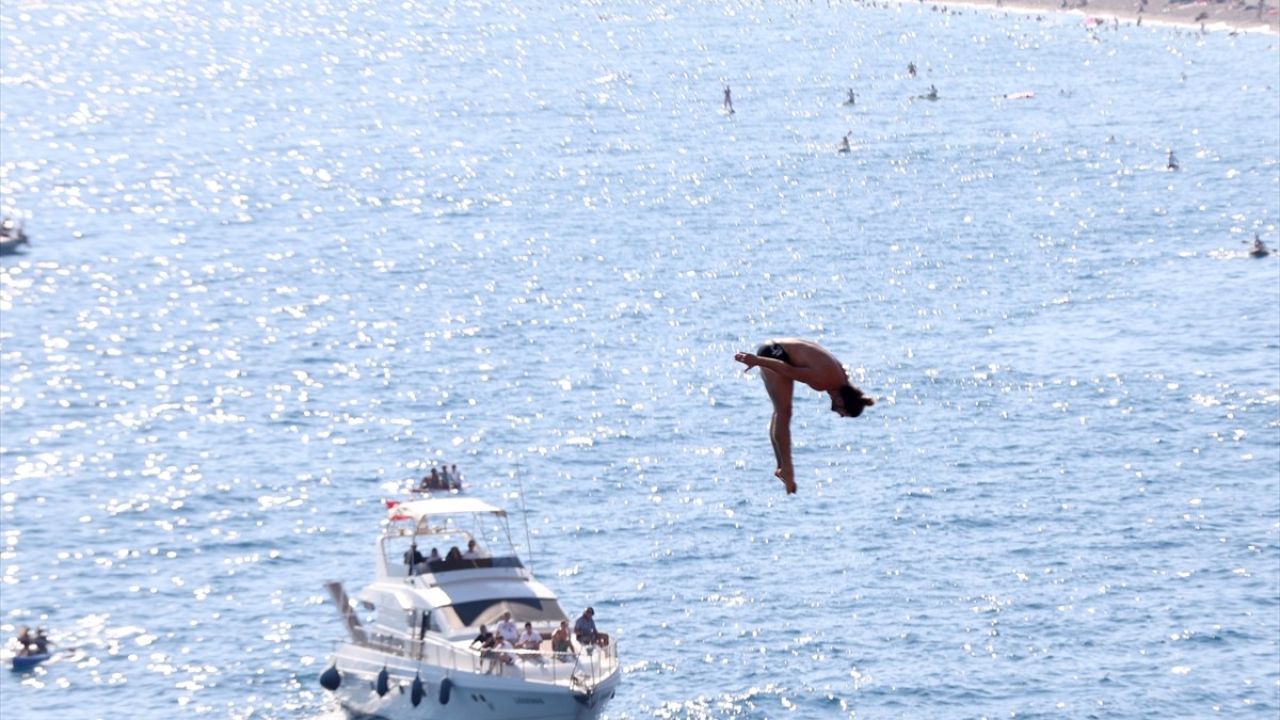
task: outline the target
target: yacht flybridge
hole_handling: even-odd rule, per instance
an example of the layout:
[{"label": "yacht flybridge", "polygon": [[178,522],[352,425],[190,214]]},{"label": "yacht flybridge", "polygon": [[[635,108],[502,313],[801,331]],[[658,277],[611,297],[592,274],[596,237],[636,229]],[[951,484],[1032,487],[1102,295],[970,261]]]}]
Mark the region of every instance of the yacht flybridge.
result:
[{"label": "yacht flybridge", "polygon": [[[321,682],[353,716],[437,720],[587,720],[598,718],[621,681],[615,643],[552,647],[552,637],[562,621],[569,620],[553,592],[535,579],[515,554],[505,511],[475,498],[453,496],[388,504],[389,522],[377,542],[375,557],[376,578],[351,601],[339,582],[328,585],[349,632],[333,655],[332,665],[321,675]],[[540,640],[536,649],[484,646],[476,641],[481,624],[492,631],[507,612],[520,628],[529,622]],[[491,554],[485,547],[505,545],[504,554]]]}]

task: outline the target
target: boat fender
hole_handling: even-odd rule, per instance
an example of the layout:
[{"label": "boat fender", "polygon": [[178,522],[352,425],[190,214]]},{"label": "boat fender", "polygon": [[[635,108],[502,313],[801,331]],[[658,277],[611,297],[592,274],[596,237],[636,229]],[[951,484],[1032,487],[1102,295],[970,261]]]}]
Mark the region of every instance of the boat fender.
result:
[{"label": "boat fender", "polygon": [[416,673],[414,680],[411,686],[411,701],[414,708],[418,707],[425,695],[425,688],[419,676]]},{"label": "boat fender", "polygon": [[320,684],[326,689],[330,691],[336,691],[341,683],[341,673],[336,669],[336,665],[332,665],[320,675]]},{"label": "boat fender", "polygon": [[439,701],[441,705],[447,705],[449,701],[453,682],[447,677],[441,681],[439,693]]},{"label": "boat fender", "polygon": [[387,669],[385,666],[379,673],[376,680],[375,690],[380,697],[385,696],[389,689],[389,674]]}]

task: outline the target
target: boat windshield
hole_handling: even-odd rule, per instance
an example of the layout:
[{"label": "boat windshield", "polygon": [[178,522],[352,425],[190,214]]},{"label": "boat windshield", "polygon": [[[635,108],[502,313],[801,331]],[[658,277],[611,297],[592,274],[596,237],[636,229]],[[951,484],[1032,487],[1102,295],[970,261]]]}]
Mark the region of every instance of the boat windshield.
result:
[{"label": "boat windshield", "polygon": [[506,611],[520,622],[548,622],[554,624],[568,619],[558,602],[552,599],[526,598],[497,598],[458,603],[448,606],[456,615],[461,625],[474,627],[481,623],[491,624],[498,621]]}]

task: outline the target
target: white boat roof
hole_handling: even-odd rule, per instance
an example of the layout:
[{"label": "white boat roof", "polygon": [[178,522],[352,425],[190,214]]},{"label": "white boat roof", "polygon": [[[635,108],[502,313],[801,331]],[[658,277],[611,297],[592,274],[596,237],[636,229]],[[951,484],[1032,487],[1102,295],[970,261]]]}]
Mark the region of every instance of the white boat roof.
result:
[{"label": "white boat roof", "polygon": [[476,498],[451,496],[403,502],[388,508],[388,515],[397,518],[407,518],[419,522],[424,518],[435,515],[480,514],[491,514],[501,517],[506,517],[506,511]]}]

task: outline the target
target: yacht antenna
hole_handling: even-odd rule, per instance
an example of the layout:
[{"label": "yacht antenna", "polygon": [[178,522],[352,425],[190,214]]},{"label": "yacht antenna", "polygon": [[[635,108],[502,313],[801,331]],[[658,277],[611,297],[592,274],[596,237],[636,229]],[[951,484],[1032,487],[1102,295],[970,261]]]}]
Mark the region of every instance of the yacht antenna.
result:
[{"label": "yacht antenna", "polygon": [[526,538],[526,545],[529,558],[529,567],[531,573],[533,569],[533,550],[530,538],[525,495],[523,488],[521,466],[517,462],[517,467],[516,476],[520,497],[522,513]]}]

